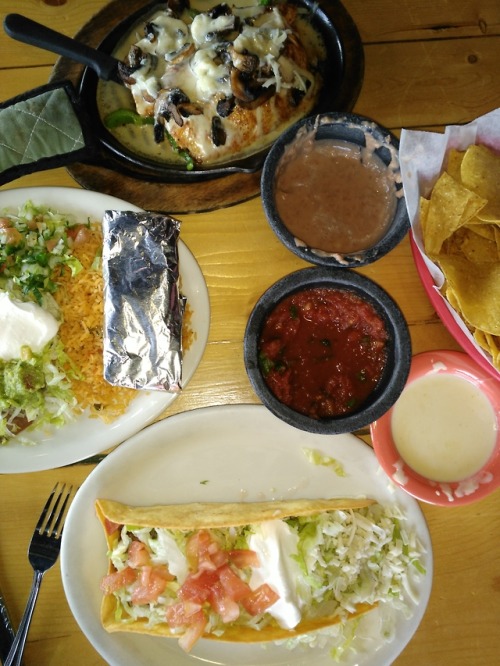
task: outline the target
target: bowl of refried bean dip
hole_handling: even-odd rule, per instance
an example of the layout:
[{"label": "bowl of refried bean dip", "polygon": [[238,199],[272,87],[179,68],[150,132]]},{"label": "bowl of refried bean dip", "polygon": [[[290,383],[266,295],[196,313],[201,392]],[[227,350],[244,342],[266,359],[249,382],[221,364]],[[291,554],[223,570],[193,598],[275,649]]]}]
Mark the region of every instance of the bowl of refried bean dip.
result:
[{"label": "bowl of refried bean dip", "polygon": [[294,427],[319,434],[338,434],[360,430],[385,414],[396,401],[404,388],[411,362],[411,343],[406,322],[398,306],[388,293],[373,281],[357,272],[337,268],[309,267],[289,274],[268,288],[255,305],[247,323],[244,339],[244,362],[249,379],[258,397],[273,414]]},{"label": "bowl of refried bean dip", "polygon": [[369,118],[349,113],[331,112],[308,117],[295,124],[278,139],[265,160],[261,178],[261,194],[265,214],[274,232],[287,248],[306,261],[320,266],[355,267],[372,263],[392,250],[402,239],[410,228],[401,179],[397,139],[391,132]]}]

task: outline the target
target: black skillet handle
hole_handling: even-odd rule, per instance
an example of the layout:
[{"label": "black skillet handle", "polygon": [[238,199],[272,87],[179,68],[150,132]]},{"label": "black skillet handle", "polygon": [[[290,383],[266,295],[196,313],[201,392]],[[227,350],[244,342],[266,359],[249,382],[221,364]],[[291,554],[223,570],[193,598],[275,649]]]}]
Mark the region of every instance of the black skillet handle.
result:
[{"label": "black skillet handle", "polygon": [[12,13],[5,16],[3,24],[5,32],[14,39],[21,42],[47,50],[75,61],[87,66],[94,70],[101,79],[121,82],[118,73],[118,60],[107,54],[90,47],[19,14]]}]

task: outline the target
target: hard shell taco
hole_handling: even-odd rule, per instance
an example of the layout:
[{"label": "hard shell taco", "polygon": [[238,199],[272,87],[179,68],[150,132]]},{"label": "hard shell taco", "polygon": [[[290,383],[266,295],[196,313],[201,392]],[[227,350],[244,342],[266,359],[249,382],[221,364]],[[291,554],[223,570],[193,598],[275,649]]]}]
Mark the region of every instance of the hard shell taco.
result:
[{"label": "hard shell taco", "polygon": [[[199,638],[246,643],[284,640],[317,631],[369,611],[399,588],[390,576],[409,565],[401,547],[394,548],[400,537],[397,521],[388,516],[383,507],[369,499],[334,499],[275,501],[252,503],[195,503],[164,506],[134,507],[101,498],[96,503],[97,514],[103,526],[108,546],[109,569],[101,584],[104,595],[101,611],[102,624],[107,631],[124,631],[178,638],[182,648],[188,652]],[[401,559],[397,567],[384,567],[381,562],[389,551]]]}]

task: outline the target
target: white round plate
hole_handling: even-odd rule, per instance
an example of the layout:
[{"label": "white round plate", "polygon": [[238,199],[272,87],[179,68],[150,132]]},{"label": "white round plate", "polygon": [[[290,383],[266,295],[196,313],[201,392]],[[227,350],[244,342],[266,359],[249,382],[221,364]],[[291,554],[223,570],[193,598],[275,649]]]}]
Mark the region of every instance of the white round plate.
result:
[{"label": "white round plate", "polygon": [[[411,604],[413,613],[408,620],[400,614],[395,619],[395,639],[389,644],[377,634],[372,638],[370,651],[342,663],[351,666],[386,666],[394,660],[414,634],[426,609],[432,582],[432,547],[426,523],[417,502],[406,493],[393,486],[379,466],[371,448],[352,434],[324,436],[298,430],[281,421],[261,405],[230,405],[198,409],[170,417],[147,428],[114,451],[91,473],[79,490],[69,512],[62,540],[61,569],[64,588],[72,612],[81,629],[94,647],[111,666],[135,666],[142,663],[151,666],[194,666],[198,663],[240,666],[259,665],[332,666],[332,659],[326,649],[289,650],[284,647],[267,644],[241,645],[200,640],[190,654],[183,653],[175,640],[123,633],[107,633],[101,626],[99,613],[102,595],[98,584],[107,571],[106,544],[101,525],[95,515],[94,503],[97,498],[107,498],[134,505],[143,505],[197,501],[259,501],[272,499],[370,496],[384,503],[396,503],[401,506],[426,549],[424,564],[426,571],[417,591],[419,601],[417,605]],[[341,478],[332,469],[310,463],[304,452],[304,448],[315,449],[335,458],[343,465],[347,476]],[[378,608],[365,615],[373,620]]]},{"label": "white round plate", "polygon": [[[130,405],[127,411],[110,425],[84,415],[60,429],[30,434],[37,444],[33,446],[22,445],[14,439],[8,445],[0,447],[0,473],[20,473],[37,471],[60,467],[97,454],[124,441],[157,418],[176,397],[175,393],[156,391],[152,392],[138,392],[138,396]],[[106,210],[121,210],[142,211],[138,207],[115,197],[77,188],[42,187],[38,188],[21,188],[0,191],[0,212],[7,208],[18,207],[28,200],[38,205],[47,205],[60,212],[73,214],[83,221],[90,218],[100,221]],[[191,323],[196,336],[192,345],[185,353],[183,363],[183,387],[187,385],[202,357],[208,336],[210,317],[209,296],[204,278],[196,259],[181,240],[178,245],[179,251],[179,264],[183,290],[193,311]]]}]

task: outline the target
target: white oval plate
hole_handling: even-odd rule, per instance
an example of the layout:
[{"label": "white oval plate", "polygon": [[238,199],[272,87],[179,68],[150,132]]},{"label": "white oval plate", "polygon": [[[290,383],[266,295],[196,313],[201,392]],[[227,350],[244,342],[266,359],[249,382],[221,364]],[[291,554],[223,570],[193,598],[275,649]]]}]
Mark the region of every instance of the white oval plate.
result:
[{"label": "white oval plate", "polygon": [[[33,439],[38,443],[33,446],[22,445],[14,438],[8,445],[0,447],[0,473],[23,473],[55,468],[75,462],[97,454],[124,441],[157,418],[176,397],[175,393],[155,391],[151,392],[140,392],[123,415],[110,424],[84,415],[60,429],[33,433]],[[5,190],[0,192],[0,214],[5,208],[18,207],[28,200],[38,205],[47,205],[63,213],[72,213],[83,221],[91,218],[100,221],[106,209],[141,211],[138,207],[114,197],[78,188],[41,187]],[[193,311],[191,323],[196,336],[192,346],[185,352],[183,364],[183,387],[187,385],[202,357],[208,337],[210,317],[210,309],[208,292],[202,272],[195,258],[185,244],[179,241],[179,263],[183,290]]]},{"label": "white oval plate", "polygon": [[[241,666],[257,665],[333,666],[327,649],[290,650],[270,644],[237,645],[201,639],[190,654],[184,653],[174,640],[122,633],[107,633],[100,624],[100,581],[107,569],[106,546],[102,528],[95,515],[94,503],[97,498],[108,498],[134,505],[142,505],[199,501],[259,501],[272,499],[370,496],[384,503],[396,503],[401,506],[426,549],[424,563],[426,572],[417,591],[419,602],[412,606],[412,616],[408,619],[400,614],[395,618],[395,639],[387,644],[375,631],[370,642],[370,650],[341,663],[351,666],[387,666],[402,651],[417,629],[427,606],[432,584],[432,550],[429,532],[418,503],[406,493],[395,487],[380,468],[371,448],[352,434],[325,436],[301,431],[282,422],[261,405],[230,405],[198,409],[173,416],[149,427],[118,448],[96,467],[81,487],[70,509],[62,539],[61,569],[64,588],[72,612],[81,629],[94,647],[111,666],[135,666],[141,663],[150,666],[194,666],[198,663]],[[332,469],[311,464],[304,455],[304,448],[318,449],[343,464],[347,476],[339,477]],[[376,627],[377,608],[364,617]]]}]

